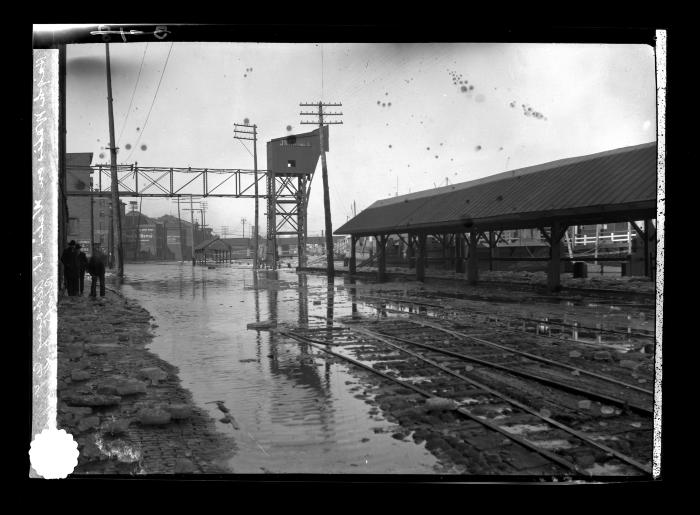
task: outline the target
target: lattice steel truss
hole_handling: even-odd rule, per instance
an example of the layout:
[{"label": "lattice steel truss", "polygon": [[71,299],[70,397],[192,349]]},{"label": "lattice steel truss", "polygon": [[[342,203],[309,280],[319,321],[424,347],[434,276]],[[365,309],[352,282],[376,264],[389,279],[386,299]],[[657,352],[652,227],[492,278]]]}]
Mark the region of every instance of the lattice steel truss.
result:
[{"label": "lattice steel truss", "polygon": [[275,270],[278,266],[277,236],[296,236],[298,248],[298,267],[306,267],[307,206],[313,174],[276,174],[272,171],[268,171],[267,178],[267,239],[268,241],[266,263]]},{"label": "lattice steel truss", "polygon": [[[122,164],[117,166],[117,180],[120,197],[186,197],[255,198],[255,171],[247,169],[229,169],[166,167],[143,167]],[[277,269],[277,236],[293,235],[298,237],[299,266],[306,266],[307,207],[313,173],[305,174],[279,174],[266,170],[257,170],[258,187],[263,180],[266,185],[265,194],[258,194],[258,198],[267,200],[267,263],[272,269]],[[92,189],[66,191],[67,196],[111,196],[111,166],[98,164],[89,166],[71,166],[69,170],[91,170]]]},{"label": "lattice steel truss", "polygon": [[[246,198],[255,198],[255,171],[247,169],[233,169],[158,167],[140,167],[136,165],[117,165],[117,179],[120,196],[133,197],[169,197],[186,196]],[[73,166],[67,171],[90,168],[93,172],[93,191],[66,191],[69,196],[111,196],[110,176],[111,170],[109,165],[93,165],[88,167]],[[267,177],[267,170],[257,170],[258,184]]]}]

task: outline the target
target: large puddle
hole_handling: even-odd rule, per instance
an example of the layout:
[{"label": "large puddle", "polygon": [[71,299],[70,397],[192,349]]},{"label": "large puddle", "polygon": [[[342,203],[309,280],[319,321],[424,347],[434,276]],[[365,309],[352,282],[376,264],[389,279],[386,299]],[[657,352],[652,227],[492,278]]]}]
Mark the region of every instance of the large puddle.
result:
[{"label": "large puddle", "polygon": [[321,357],[310,357],[314,350],[304,345],[269,332],[246,329],[249,323],[264,321],[326,327],[327,320],[355,315],[376,316],[378,310],[353,302],[352,287],[339,276],[330,287],[325,276],[298,274],[291,270],[253,272],[248,266],[232,264],[213,269],[177,263],[161,264],[127,264],[122,289],[125,295],[137,301],[154,316],[157,326],[150,350],[178,367],[183,386],[192,392],[195,402],[218,421],[223,415],[212,401],[224,401],[240,428],[235,431],[230,424],[217,422],[218,430],[235,435],[237,449],[229,464],[234,473],[382,473],[423,474],[441,471],[435,457],[421,445],[392,438],[392,429],[397,427],[357,396],[358,379],[343,364],[329,364]]}]

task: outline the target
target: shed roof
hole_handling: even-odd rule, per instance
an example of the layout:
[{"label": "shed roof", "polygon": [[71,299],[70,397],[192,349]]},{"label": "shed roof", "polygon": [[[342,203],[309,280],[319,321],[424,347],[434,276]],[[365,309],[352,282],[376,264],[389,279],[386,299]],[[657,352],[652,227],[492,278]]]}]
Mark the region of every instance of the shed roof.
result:
[{"label": "shed roof", "polygon": [[555,220],[567,223],[601,223],[656,217],[657,146],[655,142],[565,159],[502,173],[468,182],[381,200],[378,201],[336,230],[335,234],[365,235],[390,232],[407,232],[411,230],[461,230],[472,228],[482,230],[536,227]]},{"label": "shed roof", "polygon": [[214,238],[206,240],[202,242],[195,246],[195,251],[199,251],[208,249],[225,250],[229,250],[229,246],[218,237],[214,237]]},{"label": "shed roof", "polygon": [[235,238],[220,238],[221,241],[230,246],[244,247],[248,247],[253,245],[251,238],[233,237]]}]

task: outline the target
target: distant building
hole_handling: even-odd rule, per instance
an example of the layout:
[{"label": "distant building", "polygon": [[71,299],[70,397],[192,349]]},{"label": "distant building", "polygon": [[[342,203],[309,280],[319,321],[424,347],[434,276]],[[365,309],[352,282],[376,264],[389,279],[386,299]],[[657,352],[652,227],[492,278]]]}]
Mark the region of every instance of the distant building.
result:
[{"label": "distant building", "polygon": [[[104,253],[108,253],[111,218],[111,198],[105,197],[76,196],[70,194],[90,191],[93,185],[91,164],[93,157],[93,153],[66,153],[66,179],[65,184],[67,196],[68,216],[67,222],[66,241],[74,240],[82,245],[88,254],[91,252],[90,245],[93,238],[95,243],[100,245]],[[126,205],[121,201],[121,215],[125,215]]]},{"label": "distant building", "polygon": [[[212,228],[200,228],[198,223],[193,224],[183,219],[179,219],[171,215],[164,215],[154,220],[163,224],[163,229],[165,233],[167,252],[166,251],[167,259],[181,261],[190,261],[192,258],[192,247],[201,243],[212,239]],[[191,241],[194,235],[194,245]]]},{"label": "distant building", "polygon": [[252,258],[254,254],[254,249],[255,245],[254,238],[220,238],[221,241],[227,245],[230,250],[233,259]]},{"label": "distant building", "polygon": [[[298,250],[298,238],[294,236],[289,237],[277,237],[277,243],[278,253],[279,257],[288,257],[297,256]],[[308,255],[320,254],[324,254],[326,242],[325,236],[307,236],[306,242]],[[337,253],[343,245],[347,236],[333,236],[333,244]]]},{"label": "distant building", "polygon": [[124,217],[122,230],[124,234],[123,244],[125,261],[142,260],[164,260],[175,259],[168,247],[165,225],[164,223],[151,218],[138,211],[133,210]]}]

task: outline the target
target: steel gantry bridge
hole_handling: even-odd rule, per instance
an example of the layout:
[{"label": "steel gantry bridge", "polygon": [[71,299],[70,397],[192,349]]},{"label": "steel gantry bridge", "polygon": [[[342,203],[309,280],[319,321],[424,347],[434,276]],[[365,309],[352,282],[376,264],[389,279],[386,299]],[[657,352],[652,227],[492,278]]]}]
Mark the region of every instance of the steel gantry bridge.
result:
[{"label": "steel gantry bridge", "polygon": [[[165,198],[209,197],[216,198],[243,198],[262,199],[266,202],[267,236],[268,255],[267,263],[270,268],[277,268],[277,235],[296,235],[301,246],[305,243],[307,230],[306,215],[313,172],[309,173],[283,174],[268,170],[202,168],[184,167],[145,167],[134,164],[122,164],[116,166],[118,197]],[[72,165],[67,167],[67,174],[83,181],[84,188],[76,187],[76,181],[68,181],[66,195],[77,197],[108,197],[112,196],[111,181],[112,167],[108,164],[97,164],[88,166]],[[89,188],[86,183],[86,179],[91,183]]]},{"label": "steel gantry bridge", "polygon": [[[233,169],[166,167],[140,167],[136,164],[128,165],[117,165],[117,183],[120,197],[184,197],[188,196],[234,198],[255,198],[255,183],[266,185],[267,181],[267,170]],[[98,164],[87,166],[70,166],[67,172],[90,169],[92,180],[92,190],[71,190],[66,193],[72,196],[111,196],[111,169],[109,165]],[[257,197],[267,198],[266,193]],[[284,190],[279,194],[285,196]],[[290,193],[289,198],[296,197]]]}]

